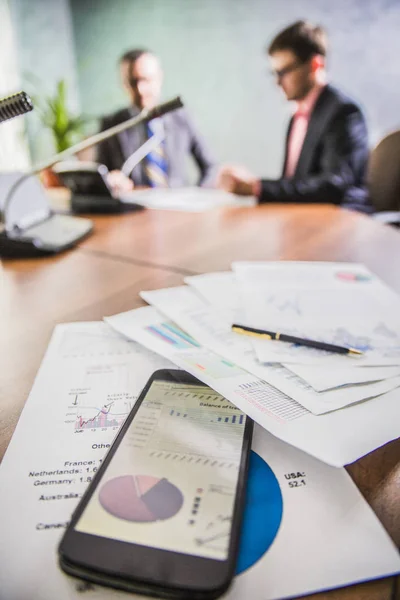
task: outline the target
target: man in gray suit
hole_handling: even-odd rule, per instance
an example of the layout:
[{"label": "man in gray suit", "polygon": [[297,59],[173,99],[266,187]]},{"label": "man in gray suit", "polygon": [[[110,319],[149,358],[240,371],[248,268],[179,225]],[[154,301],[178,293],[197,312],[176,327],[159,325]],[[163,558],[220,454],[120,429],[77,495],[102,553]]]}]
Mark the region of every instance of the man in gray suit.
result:
[{"label": "man in gray suit", "polygon": [[[110,172],[109,179],[112,186],[120,191],[126,191],[135,186],[158,187],[178,187],[186,185],[186,164],[188,155],[192,156],[200,172],[199,185],[203,185],[210,181],[213,171],[214,161],[188,115],[186,109],[179,109],[160,118],[121,133],[99,144],[97,155],[97,161],[107,166]],[[136,49],[125,53],[120,60],[120,69],[122,82],[131,102],[131,106],[104,118],[101,124],[101,130],[105,130],[138,114],[143,108],[150,109],[160,102],[163,74],[158,58],[148,50]],[[134,167],[128,177],[121,172],[121,168],[130,156],[154,134],[161,142],[149,152],[145,158]],[[129,165],[124,170],[129,171]]]}]

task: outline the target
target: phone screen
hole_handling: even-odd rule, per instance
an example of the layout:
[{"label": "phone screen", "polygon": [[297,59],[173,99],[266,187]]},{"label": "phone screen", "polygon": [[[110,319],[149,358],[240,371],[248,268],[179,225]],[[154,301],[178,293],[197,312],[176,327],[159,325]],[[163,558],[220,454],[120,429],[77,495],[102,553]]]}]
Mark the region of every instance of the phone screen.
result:
[{"label": "phone screen", "polygon": [[154,380],[88,503],[75,526],[77,531],[145,546],[218,560],[227,560],[246,419],[246,415],[220,395],[208,387],[167,381]]}]

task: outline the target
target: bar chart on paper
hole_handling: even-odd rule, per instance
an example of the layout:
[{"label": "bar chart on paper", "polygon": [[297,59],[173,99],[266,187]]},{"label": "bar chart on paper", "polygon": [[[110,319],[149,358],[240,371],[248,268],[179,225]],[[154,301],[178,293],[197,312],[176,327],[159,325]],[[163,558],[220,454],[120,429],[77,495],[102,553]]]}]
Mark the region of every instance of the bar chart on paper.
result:
[{"label": "bar chart on paper", "polygon": [[221,379],[219,378],[235,377],[239,376],[243,371],[233,363],[225,359],[214,354],[209,354],[206,352],[197,352],[192,354],[188,353],[184,353],[180,355],[184,362],[197,370],[197,371],[214,378]]},{"label": "bar chart on paper", "polygon": [[109,428],[118,429],[122,424],[131,410],[134,400],[131,396],[120,394],[118,398],[97,404],[93,403],[93,398],[86,398],[83,394],[76,396],[71,406],[69,406],[66,414],[65,423],[72,425],[75,432],[94,431],[98,430],[100,431]]},{"label": "bar chart on paper", "polygon": [[145,328],[147,331],[160,340],[173,346],[177,349],[183,349],[195,347],[199,347],[199,344],[190,336],[172,322],[164,322],[156,325],[152,325]]},{"label": "bar chart on paper", "polygon": [[93,407],[93,412],[96,411],[98,412],[91,417],[87,415],[85,419],[83,415],[77,414],[75,424],[75,430],[96,428],[119,427],[124,421],[130,409],[128,404],[126,404],[126,410],[121,413],[117,413],[112,410],[115,402],[111,402],[97,409],[97,407]]}]

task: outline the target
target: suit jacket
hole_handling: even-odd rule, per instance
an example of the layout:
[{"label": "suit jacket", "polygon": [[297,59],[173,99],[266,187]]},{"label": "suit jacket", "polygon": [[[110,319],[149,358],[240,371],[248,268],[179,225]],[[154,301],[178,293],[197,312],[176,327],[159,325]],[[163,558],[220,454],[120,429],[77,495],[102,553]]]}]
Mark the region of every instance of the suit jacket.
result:
[{"label": "suit jacket", "polygon": [[286,140],[286,151],[282,178],[278,180],[262,180],[261,186],[260,202],[284,202],[331,203],[366,212],[372,212],[366,185],[366,171],[369,152],[367,130],[364,117],[359,107],[349,98],[336,89],[328,85],[322,91],[312,112],[304,142],[293,178],[284,178],[288,149],[288,140],[294,118],[290,122]]},{"label": "suit jacket", "polygon": [[[181,109],[168,113],[162,117],[165,131],[165,150],[168,167],[168,178],[170,187],[178,187],[187,185],[186,176],[187,156],[192,155],[200,171],[199,185],[208,183],[212,176],[214,161],[204,142],[195,129],[185,109]],[[120,169],[127,158],[148,139],[146,123],[142,124],[134,128],[126,130],[99,144],[97,151],[97,161],[107,166],[109,170]],[[104,118],[101,123],[101,131],[120,123],[138,114],[138,108],[123,109]],[[136,185],[148,185],[144,167],[145,158],[133,169],[131,177]]]}]

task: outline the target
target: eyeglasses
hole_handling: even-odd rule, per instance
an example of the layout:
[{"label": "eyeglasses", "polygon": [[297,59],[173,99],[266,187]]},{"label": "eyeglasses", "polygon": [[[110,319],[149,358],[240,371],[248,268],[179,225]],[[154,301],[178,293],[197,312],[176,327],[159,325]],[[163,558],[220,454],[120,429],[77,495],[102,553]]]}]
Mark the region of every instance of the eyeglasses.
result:
[{"label": "eyeglasses", "polygon": [[277,78],[278,80],[281,79],[288,74],[294,71],[305,64],[305,61],[297,61],[281,69],[277,70],[272,70],[271,73],[272,76]]}]

